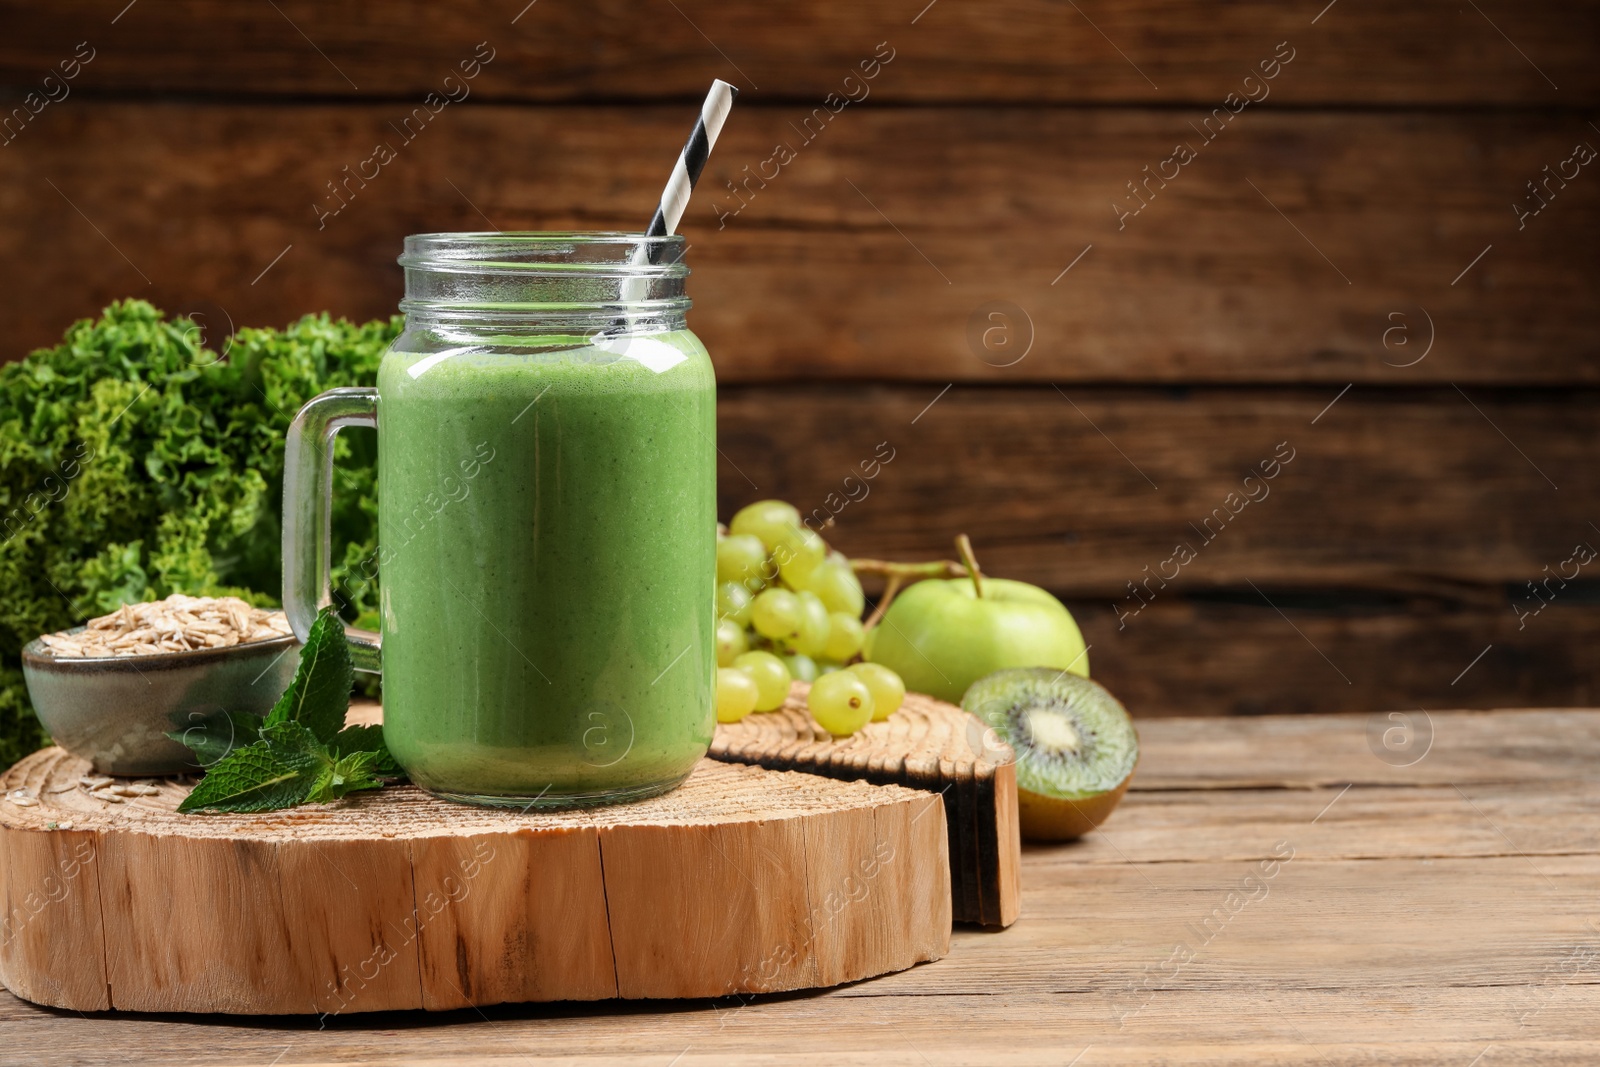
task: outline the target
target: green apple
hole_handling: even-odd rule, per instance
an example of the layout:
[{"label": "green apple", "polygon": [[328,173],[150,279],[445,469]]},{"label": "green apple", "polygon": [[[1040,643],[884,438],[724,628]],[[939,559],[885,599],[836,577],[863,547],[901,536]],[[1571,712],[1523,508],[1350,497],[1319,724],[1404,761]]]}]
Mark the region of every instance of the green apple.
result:
[{"label": "green apple", "polygon": [[1024,582],[984,577],[980,597],[970,579],[931,579],[917,582],[898,595],[870,636],[865,658],[894,670],[904,681],[907,689],[959,704],[970,684],[1002,668],[1051,667],[1089,677],[1087,650],[1078,625],[1060,601],[1044,590]]}]

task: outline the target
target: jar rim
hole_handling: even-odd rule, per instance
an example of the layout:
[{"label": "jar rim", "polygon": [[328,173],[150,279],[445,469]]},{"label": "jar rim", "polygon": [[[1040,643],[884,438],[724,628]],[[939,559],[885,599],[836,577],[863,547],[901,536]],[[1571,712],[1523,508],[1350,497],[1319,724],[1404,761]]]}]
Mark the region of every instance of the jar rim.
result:
[{"label": "jar rim", "polygon": [[[639,274],[657,277],[682,277],[690,272],[682,260],[685,247],[682,235],[651,236],[621,231],[466,231],[407,235],[398,262],[403,267],[432,271],[469,271],[474,273],[569,272],[603,272],[609,274]],[[570,255],[576,249],[584,250],[581,258]]]},{"label": "jar rim", "polygon": [[405,294],[399,307],[409,320],[441,327],[472,329],[474,325],[548,332],[611,328],[622,322],[633,332],[684,328],[683,316],[691,303],[684,290],[690,270],[681,260],[686,247],[682,235],[656,237],[615,231],[484,231],[408,235],[398,261],[405,270]]},{"label": "jar rim", "polygon": [[441,239],[501,239],[521,241],[582,241],[636,243],[640,242],[683,243],[683,234],[650,236],[640,232],[628,231],[579,230],[524,231],[514,230],[493,230],[489,231],[434,231],[408,235],[407,241],[433,241]]}]

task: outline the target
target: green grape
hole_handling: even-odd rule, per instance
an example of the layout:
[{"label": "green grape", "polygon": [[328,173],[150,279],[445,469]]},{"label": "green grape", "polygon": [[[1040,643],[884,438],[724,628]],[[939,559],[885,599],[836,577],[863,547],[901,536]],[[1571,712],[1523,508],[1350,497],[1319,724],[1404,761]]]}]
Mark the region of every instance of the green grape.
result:
[{"label": "green grape", "polygon": [[716,688],[716,716],[718,722],[730,723],[737,722],[754,710],[759,700],[759,689],[756,681],[749,672],[738,668],[722,667],[717,671]]},{"label": "green grape", "polygon": [[716,547],[717,579],[719,583],[736,582],[746,582],[761,575],[767,562],[767,548],[759,538],[749,535],[733,535],[720,540]]},{"label": "green grape", "polygon": [[808,708],[816,722],[835,736],[847,736],[854,733],[873,718],[873,696],[865,682],[852,671],[844,670],[820,677],[812,684],[808,698]]},{"label": "green grape", "polygon": [[716,609],[719,619],[731,619],[742,627],[749,624],[754,594],[742,584],[735,582],[725,582],[718,585],[716,596]]},{"label": "green grape", "polygon": [[830,615],[820,599],[810,592],[800,592],[795,595],[801,607],[802,617],[798,634],[790,642],[796,652],[809,656],[815,656],[823,652],[831,631]]},{"label": "green grape", "polygon": [[818,667],[811,657],[804,654],[797,653],[781,657],[791,676],[796,680],[810,682],[818,676]]},{"label": "green grape", "polygon": [[831,612],[829,616],[829,630],[822,654],[830,659],[842,662],[849,661],[861,651],[864,639],[864,631],[862,621],[855,616],[842,612]]},{"label": "green grape", "polygon": [[847,670],[857,676],[868,688],[872,694],[874,705],[872,721],[883,721],[900,707],[906,692],[903,680],[892,669],[876,663],[862,662],[850,666]]},{"label": "green grape", "polygon": [[716,654],[719,667],[730,667],[735,658],[748,650],[748,642],[744,628],[732,619],[723,619],[717,623],[716,634]]},{"label": "green grape", "polygon": [[804,620],[804,610],[797,596],[786,589],[766,589],[755,597],[751,611],[751,620],[755,630],[763,636],[775,640],[793,640],[799,636],[801,625]]},{"label": "green grape", "polygon": [[819,677],[825,675],[834,673],[844,669],[841,663],[825,660],[816,660],[817,673]]},{"label": "green grape", "polygon": [[793,506],[778,500],[766,500],[750,504],[740,510],[734,515],[729,527],[731,533],[755,535],[770,549],[777,544],[787,530],[800,526],[800,515]]},{"label": "green grape", "polygon": [[798,528],[789,532],[779,544],[773,548],[772,557],[777,565],[778,572],[785,584],[796,591],[806,589],[809,576],[827,558],[827,546],[819,535],[808,529]]},{"label": "green grape", "polygon": [[806,588],[806,581],[812,571],[827,558],[827,545],[817,533],[804,527],[791,527],[782,535],[780,540],[772,546],[772,557],[777,562],[779,573],[786,584],[797,591]]},{"label": "green grape", "polygon": [[784,662],[772,653],[761,651],[749,651],[735,658],[734,667],[745,672],[754,680],[759,692],[755,708],[759,711],[769,711],[780,707],[787,697],[791,678]]},{"label": "green grape", "polygon": [[836,555],[829,558],[808,573],[806,588],[817,595],[831,612],[840,612],[860,618],[865,604],[864,591],[845,557]]}]

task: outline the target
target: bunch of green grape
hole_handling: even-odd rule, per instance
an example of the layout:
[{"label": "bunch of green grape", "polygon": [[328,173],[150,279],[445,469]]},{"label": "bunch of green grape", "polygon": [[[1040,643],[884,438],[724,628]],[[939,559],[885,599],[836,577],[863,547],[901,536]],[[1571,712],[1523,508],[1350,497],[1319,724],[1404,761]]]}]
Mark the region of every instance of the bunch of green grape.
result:
[{"label": "bunch of green grape", "polygon": [[902,702],[905,686],[894,672],[877,664],[857,663],[865,636],[861,617],[865,602],[863,590],[848,560],[802,523],[797,509],[783,501],[771,500],[751,504],[737,512],[717,544],[717,717],[720,722],[737,722],[752,711],[772,711],[783,705],[792,679],[813,683],[807,706],[820,725],[837,735],[852,734],[868,721],[886,719]]}]

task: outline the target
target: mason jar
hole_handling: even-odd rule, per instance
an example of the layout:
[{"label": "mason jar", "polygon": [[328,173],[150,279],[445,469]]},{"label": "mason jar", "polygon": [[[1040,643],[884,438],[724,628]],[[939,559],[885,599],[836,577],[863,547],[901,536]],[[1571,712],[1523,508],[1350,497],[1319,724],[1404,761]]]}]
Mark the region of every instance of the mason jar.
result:
[{"label": "mason jar", "polygon": [[294,421],[286,463],[285,606],[301,638],[328,600],[328,508],[331,437],[343,425],[377,425],[381,636],[349,630],[358,668],[382,671],[385,742],[411,780],[443,798],[496,806],[563,807],[631,800],[665,792],[684,780],[708,748],[714,724],[715,379],[706,349],[687,327],[682,238],[617,233],[461,233],[408,236],[400,262],[405,269],[405,330],[382,359],[376,389],[339,389],[313,399]]}]

